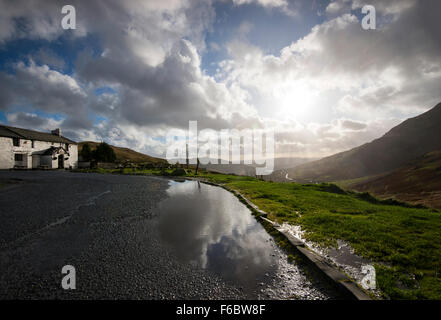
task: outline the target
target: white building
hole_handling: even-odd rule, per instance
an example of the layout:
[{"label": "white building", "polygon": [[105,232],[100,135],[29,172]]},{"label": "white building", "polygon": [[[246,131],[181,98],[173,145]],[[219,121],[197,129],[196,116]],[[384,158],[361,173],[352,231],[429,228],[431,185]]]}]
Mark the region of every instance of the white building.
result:
[{"label": "white building", "polygon": [[60,129],[54,130],[50,133],[39,132],[30,130],[0,125],[0,169],[23,168],[21,169],[44,168],[48,169],[69,168],[77,168],[78,164],[78,152],[77,143],[62,136]]}]

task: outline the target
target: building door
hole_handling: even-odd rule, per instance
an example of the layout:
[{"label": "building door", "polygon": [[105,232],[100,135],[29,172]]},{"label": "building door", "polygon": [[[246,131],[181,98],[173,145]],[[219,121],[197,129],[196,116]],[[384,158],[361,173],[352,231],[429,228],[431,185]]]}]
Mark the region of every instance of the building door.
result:
[{"label": "building door", "polygon": [[58,168],[64,168],[64,155],[59,155],[58,158]]},{"label": "building door", "polygon": [[16,153],[15,155],[14,153],[14,166],[17,167],[24,168],[22,167],[27,167],[27,161],[26,163],[27,157],[27,155],[23,154]]}]

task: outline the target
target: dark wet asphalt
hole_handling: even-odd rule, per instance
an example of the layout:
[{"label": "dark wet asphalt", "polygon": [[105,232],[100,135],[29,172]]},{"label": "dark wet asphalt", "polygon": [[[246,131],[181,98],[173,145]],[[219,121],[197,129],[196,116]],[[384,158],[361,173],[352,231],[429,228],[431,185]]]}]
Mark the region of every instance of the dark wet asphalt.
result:
[{"label": "dark wet asphalt", "polygon": [[[153,177],[70,173],[61,171],[53,172],[34,171],[30,172],[0,171],[0,238],[0,299],[168,299],[235,299],[262,298],[257,292],[245,289],[242,283],[229,279],[220,272],[212,272],[217,268],[208,268],[202,264],[183,259],[181,254],[165,240],[164,231],[179,232],[178,228],[165,227],[157,215],[161,213],[161,204],[170,198],[169,180]],[[263,287],[259,292],[278,292],[283,296],[294,295],[307,299],[326,299],[330,296],[308,282],[300,270],[285,263],[272,265],[277,270],[272,273],[270,278],[258,283]],[[61,285],[61,270],[64,265],[72,265],[76,268],[77,290],[62,290]],[[294,284],[287,290],[284,283],[274,287],[274,283],[286,278]],[[272,255],[287,260],[276,247]],[[278,298],[275,294],[263,297]],[[171,239],[178,239],[180,235],[174,235]]]}]

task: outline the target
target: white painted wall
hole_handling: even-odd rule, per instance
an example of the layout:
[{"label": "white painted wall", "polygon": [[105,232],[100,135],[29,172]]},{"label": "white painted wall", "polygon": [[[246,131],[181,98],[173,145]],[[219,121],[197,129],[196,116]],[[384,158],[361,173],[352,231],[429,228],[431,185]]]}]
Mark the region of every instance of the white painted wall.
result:
[{"label": "white painted wall", "polygon": [[72,169],[77,169],[78,167],[78,145],[74,144],[70,144],[72,145],[69,145],[69,154],[70,154],[69,158],[68,162],[69,161],[70,166],[72,166]]},{"label": "white painted wall", "polygon": [[[37,167],[39,165],[48,165],[49,168],[58,168],[58,159],[52,160],[52,156],[33,156],[33,153],[46,150],[53,146],[57,147],[59,146],[66,147],[65,143],[60,143],[41,141],[34,141],[34,147],[32,147],[32,140],[20,139],[20,147],[13,146],[13,139],[8,137],[0,137],[0,169],[8,169],[13,168],[15,164],[23,166],[29,169]],[[68,144],[69,156],[65,154],[64,167],[67,168],[72,168],[74,169],[78,167],[78,148],[76,144]],[[20,163],[14,161],[14,153],[20,153],[24,155],[23,161]]]},{"label": "white painted wall", "polygon": [[14,156],[12,151],[13,141],[12,143],[12,138],[0,137],[0,169],[8,169],[13,167],[14,165]]}]

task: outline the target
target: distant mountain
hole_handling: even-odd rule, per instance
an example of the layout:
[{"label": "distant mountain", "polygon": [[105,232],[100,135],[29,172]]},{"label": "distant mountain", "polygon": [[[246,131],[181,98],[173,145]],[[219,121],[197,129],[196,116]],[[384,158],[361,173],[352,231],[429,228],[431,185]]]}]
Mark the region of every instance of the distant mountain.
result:
[{"label": "distant mountain", "polygon": [[[261,165],[251,164],[247,165],[243,164],[220,164],[212,163],[205,165],[201,165],[202,168],[206,168],[208,170],[226,174],[231,174],[251,176],[255,176],[256,172],[255,167],[263,167],[266,165]],[[282,158],[274,158],[274,169],[275,171],[287,168],[292,168],[300,164],[306,163],[317,159],[313,158],[284,157]],[[215,162],[215,160],[211,162]]]},{"label": "distant mountain", "polygon": [[[166,163],[168,162],[164,159],[153,157],[133,150],[128,148],[121,147],[111,146],[115,153],[117,158],[117,162],[121,162],[128,161],[135,163],[155,163],[162,162]],[[79,142],[78,147],[78,152],[80,153],[84,144],[88,143],[91,149],[95,149],[100,142],[84,141],[83,142]]]},{"label": "distant mountain", "polygon": [[384,198],[392,198],[416,204],[421,204],[432,207],[441,209],[441,150],[434,151],[414,160],[408,165],[388,173],[363,179],[360,181],[357,180],[345,182],[345,188],[352,189],[361,192],[370,192],[377,196]]},{"label": "distant mountain", "polygon": [[380,138],[350,150],[343,152],[287,170],[288,177],[298,182],[323,181],[332,181],[352,179],[361,177],[374,175],[387,172],[404,166],[413,160],[429,152],[436,150],[441,150],[441,103],[430,110],[416,117],[408,119],[388,132]]},{"label": "distant mountain", "polygon": [[319,159],[317,158],[312,158],[292,157],[278,157],[280,158],[275,158],[274,165],[274,170],[278,170],[287,169],[293,168],[299,165],[317,160]]}]

